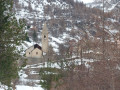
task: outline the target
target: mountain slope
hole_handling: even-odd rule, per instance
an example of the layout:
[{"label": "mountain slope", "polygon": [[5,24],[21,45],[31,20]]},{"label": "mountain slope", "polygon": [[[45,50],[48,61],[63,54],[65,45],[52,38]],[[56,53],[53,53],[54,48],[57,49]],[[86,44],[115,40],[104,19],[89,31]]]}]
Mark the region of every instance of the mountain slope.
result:
[{"label": "mountain slope", "polygon": [[[82,38],[87,36],[90,38],[96,38],[96,37],[100,38],[100,35],[99,35],[102,31],[102,18],[103,14],[100,8],[102,7],[102,2],[95,2],[91,4],[88,4],[86,5],[81,2],[75,2],[72,0],[14,0],[14,12],[16,12],[16,16],[19,20],[19,18],[23,18],[26,20],[27,26],[31,27],[29,28],[27,28],[26,32],[27,32],[30,39],[32,43],[34,42],[32,39],[33,32],[34,30],[37,32],[38,38],[38,42],[41,46],[41,32],[44,22],[47,21],[47,24],[49,32],[49,44],[54,47],[53,49],[58,52],[59,52],[59,48],[60,44],[64,44],[67,43],[68,45],[69,40],[75,39],[74,40],[78,41]],[[119,20],[118,19],[116,19],[120,17],[115,14],[115,10],[110,9],[112,7],[109,7],[109,11],[104,13],[105,19],[105,27],[107,31],[104,31],[108,34],[112,33],[113,34],[117,33],[118,32],[118,28],[113,24],[115,23],[119,24]],[[106,1],[106,3],[105,4],[109,3],[113,5],[115,8],[115,4],[110,1]],[[107,6],[106,6],[105,6],[105,10],[107,10]]]}]

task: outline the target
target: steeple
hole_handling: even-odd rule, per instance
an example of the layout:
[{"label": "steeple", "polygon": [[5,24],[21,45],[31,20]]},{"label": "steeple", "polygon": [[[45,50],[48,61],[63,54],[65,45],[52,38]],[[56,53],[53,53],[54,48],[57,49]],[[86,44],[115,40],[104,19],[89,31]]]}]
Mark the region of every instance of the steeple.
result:
[{"label": "steeple", "polygon": [[43,52],[47,53],[48,51],[48,29],[46,24],[45,22],[43,27],[42,34],[42,48]]}]

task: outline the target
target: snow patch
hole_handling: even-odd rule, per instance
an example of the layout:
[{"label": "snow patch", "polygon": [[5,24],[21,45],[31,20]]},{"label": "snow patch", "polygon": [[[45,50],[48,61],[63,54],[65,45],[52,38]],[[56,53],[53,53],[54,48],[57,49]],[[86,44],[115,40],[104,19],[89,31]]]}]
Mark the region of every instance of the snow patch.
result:
[{"label": "snow patch", "polygon": [[39,87],[28,86],[18,85],[16,86],[16,90],[45,90],[43,88]]}]

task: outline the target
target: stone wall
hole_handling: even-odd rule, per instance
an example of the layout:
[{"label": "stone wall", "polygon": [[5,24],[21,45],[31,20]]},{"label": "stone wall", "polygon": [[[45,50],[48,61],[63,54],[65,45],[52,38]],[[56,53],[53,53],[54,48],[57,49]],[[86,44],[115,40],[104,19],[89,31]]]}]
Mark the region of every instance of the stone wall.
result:
[{"label": "stone wall", "polygon": [[23,57],[18,60],[18,66],[22,66],[25,62],[26,60],[26,64],[29,65],[41,63],[49,61],[48,60],[48,56],[44,56],[41,58],[35,58],[27,57]]},{"label": "stone wall", "polygon": [[43,58],[27,58],[27,65],[29,65],[41,63],[43,62]]}]

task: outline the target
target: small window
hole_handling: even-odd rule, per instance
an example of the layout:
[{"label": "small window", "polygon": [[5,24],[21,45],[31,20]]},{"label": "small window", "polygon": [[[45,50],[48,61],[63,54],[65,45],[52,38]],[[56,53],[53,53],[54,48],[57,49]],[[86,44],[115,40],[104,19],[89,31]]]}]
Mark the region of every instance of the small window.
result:
[{"label": "small window", "polygon": [[39,52],[36,52],[36,56],[38,53]]},{"label": "small window", "polygon": [[46,38],[45,34],[44,37],[45,38]]},{"label": "small window", "polygon": [[29,53],[30,55],[30,52]]}]

